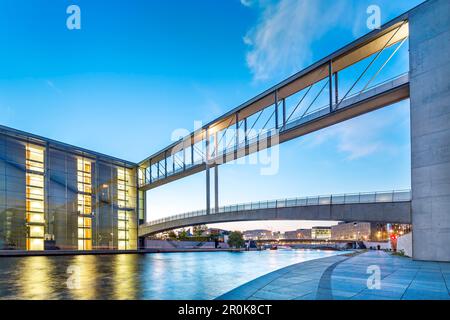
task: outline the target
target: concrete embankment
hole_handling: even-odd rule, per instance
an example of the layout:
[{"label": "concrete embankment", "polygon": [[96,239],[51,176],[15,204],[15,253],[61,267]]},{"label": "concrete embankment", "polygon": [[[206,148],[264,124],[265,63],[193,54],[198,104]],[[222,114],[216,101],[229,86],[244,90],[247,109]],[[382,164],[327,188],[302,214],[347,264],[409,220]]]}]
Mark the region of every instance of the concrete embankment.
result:
[{"label": "concrete embankment", "polygon": [[[397,256],[383,251],[376,251],[372,250],[358,255],[343,255],[328,257],[296,264],[273,272],[249,282],[217,298],[219,300],[359,300],[450,300],[450,263],[415,261],[410,258]],[[373,270],[379,271],[379,284],[372,282]]]}]

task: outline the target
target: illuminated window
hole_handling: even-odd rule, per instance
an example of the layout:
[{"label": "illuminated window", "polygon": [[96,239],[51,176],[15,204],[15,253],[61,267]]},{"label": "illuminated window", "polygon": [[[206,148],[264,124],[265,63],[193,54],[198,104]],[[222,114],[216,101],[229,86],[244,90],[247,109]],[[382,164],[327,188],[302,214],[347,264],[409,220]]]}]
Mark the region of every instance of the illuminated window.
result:
[{"label": "illuminated window", "polygon": [[44,178],[45,167],[44,163],[45,157],[45,148],[35,145],[27,144],[26,149],[26,199],[27,237],[26,245],[28,250],[44,250],[45,220],[44,214],[45,210],[44,199],[45,199]]},{"label": "illuminated window", "polygon": [[26,203],[26,207],[27,211],[38,212],[44,212],[44,202],[41,200],[28,200],[27,198]]},{"label": "illuminated window", "polygon": [[118,239],[122,240],[126,240],[128,238],[127,235],[127,231],[118,231]]},{"label": "illuminated window", "polygon": [[26,164],[27,170],[39,172],[44,172],[44,148],[39,146],[27,145],[26,150]]},{"label": "illuminated window", "polygon": [[31,187],[27,187],[26,191],[27,193],[27,198],[39,200],[44,200],[44,190],[41,188]]},{"label": "illuminated window", "polygon": [[79,216],[78,219],[78,250],[92,250],[92,222],[90,217],[86,217],[83,215],[92,215],[92,165],[90,161],[83,158],[77,159],[77,187],[78,191],[77,200],[77,208]]},{"label": "illuminated window", "polygon": [[130,249],[129,244],[129,220],[130,216],[125,209],[129,209],[130,206],[129,191],[132,184],[130,170],[123,168],[117,168],[117,203],[118,207],[123,210],[118,210],[118,249],[123,250]]},{"label": "illuminated window", "polygon": [[44,214],[42,213],[27,213],[27,221],[31,223],[43,223],[45,222],[44,218]]},{"label": "illuminated window", "polygon": [[92,244],[91,240],[85,240],[79,239],[78,242],[78,249],[81,250],[92,250]]},{"label": "illuminated window", "polygon": [[30,250],[44,250],[44,240],[42,239],[30,238],[28,239],[27,240],[27,249]]},{"label": "illuminated window", "polygon": [[125,230],[126,228],[126,221],[123,221],[119,220],[118,223],[118,229],[121,230]]},{"label": "illuminated window", "polygon": [[118,249],[121,250],[126,250],[128,247],[128,241],[124,240],[119,240],[118,243]]},{"label": "illuminated window", "polygon": [[29,227],[29,236],[35,238],[43,238],[44,236],[44,226],[34,225],[33,225]]},{"label": "illuminated window", "polygon": [[26,183],[28,186],[44,188],[44,177],[41,175],[29,173],[27,173],[26,180],[27,180]]}]

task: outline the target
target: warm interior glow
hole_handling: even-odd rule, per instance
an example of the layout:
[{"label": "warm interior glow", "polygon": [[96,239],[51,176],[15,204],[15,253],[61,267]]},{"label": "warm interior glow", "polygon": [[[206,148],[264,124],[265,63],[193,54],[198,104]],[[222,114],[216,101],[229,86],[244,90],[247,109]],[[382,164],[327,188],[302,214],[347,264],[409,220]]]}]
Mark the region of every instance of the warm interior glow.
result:
[{"label": "warm interior glow", "polygon": [[79,216],[78,219],[78,250],[92,250],[92,222],[90,217],[86,217],[85,215],[93,215],[92,206],[92,165],[90,161],[80,157],[77,161],[77,187],[78,191],[77,200],[77,208]]},{"label": "warm interior glow", "polygon": [[27,250],[44,250],[45,220],[44,214],[45,210],[45,198],[44,179],[45,165],[44,161],[45,157],[45,148],[39,146],[27,144],[26,149],[26,205],[27,229],[27,239],[26,244]]},{"label": "warm interior glow", "polygon": [[30,250],[44,250],[44,240],[42,239],[33,238],[29,238],[28,240],[27,238],[27,249]]},{"label": "warm interior glow", "polygon": [[129,209],[130,205],[129,199],[130,187],[132,184],[131,179],[131,175],[128,169],[122,168],[117,168],[117,201],[118,207],[123,210],[118,210],[118,249],[123,250],[130,249],[129,242],[129,220],[130,216],[125,209]]},{"label": "warm interior glow", "polygon": [[43,238],[44,234],[44,226],[37,225],[33,225],[29,227],[29,236],[35,238],[39,238],[39,237]]}]

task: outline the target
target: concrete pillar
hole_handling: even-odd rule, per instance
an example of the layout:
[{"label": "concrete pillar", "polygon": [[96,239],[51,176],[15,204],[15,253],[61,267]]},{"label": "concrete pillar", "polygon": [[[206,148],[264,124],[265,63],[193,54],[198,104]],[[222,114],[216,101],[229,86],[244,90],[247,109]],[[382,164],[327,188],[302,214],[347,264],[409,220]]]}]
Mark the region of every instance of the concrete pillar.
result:
[{"label": "concrete pillar", "polygon": [[412,182],[413,258],[419,260],[450,261],[450,53],[450,0],[429,0],[412,11],[409,16],[410,40],[410,79]]}]

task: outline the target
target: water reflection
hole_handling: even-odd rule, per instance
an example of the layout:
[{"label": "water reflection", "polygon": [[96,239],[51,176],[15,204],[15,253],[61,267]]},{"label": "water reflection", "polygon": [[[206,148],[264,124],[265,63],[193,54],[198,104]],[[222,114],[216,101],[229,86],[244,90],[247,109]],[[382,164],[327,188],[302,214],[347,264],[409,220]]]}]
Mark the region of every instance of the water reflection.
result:
[{"label": "water reflection", "polygon": [[97,266],[98,260],[96,256],[92,255],[81,255],[79,256],[75,256],[66,271],[67,277],[66,285],[74,299],[83,300],[91,300],[97,298],[97,285],[98,277]]},{"label": "water reflection", "polygon": [[17,277],[21,281],[18,283],[20,290],[20,295],[26,299],[40,300],[45,299],[51,299],[53,295],[53,291],[51,285],[54,266],[48,257],[31,257],[22,260],[18,260],[19,264],[18,269],[19,271]]},{"label": "water reflection", "polygon": [[139,260],[137,255],[116,255],[113,262],[114,268],[114,274],[113,278],[114,284],[114,299],[121,300],[134,299],[138,299],[138,295],[139,285],[137,279]]},{"label": "water reflection", "polygon": [[140,255],[136,254],[124,255],[95,255],[48,257],[4,258],[0,258],[0,299],[80,299],[84,300],[99,299],[212,299],[244,283],[275,270],[295,263],[337,254],[336,252],[311,250],[279,251],[239,252],[168,253]]}]

